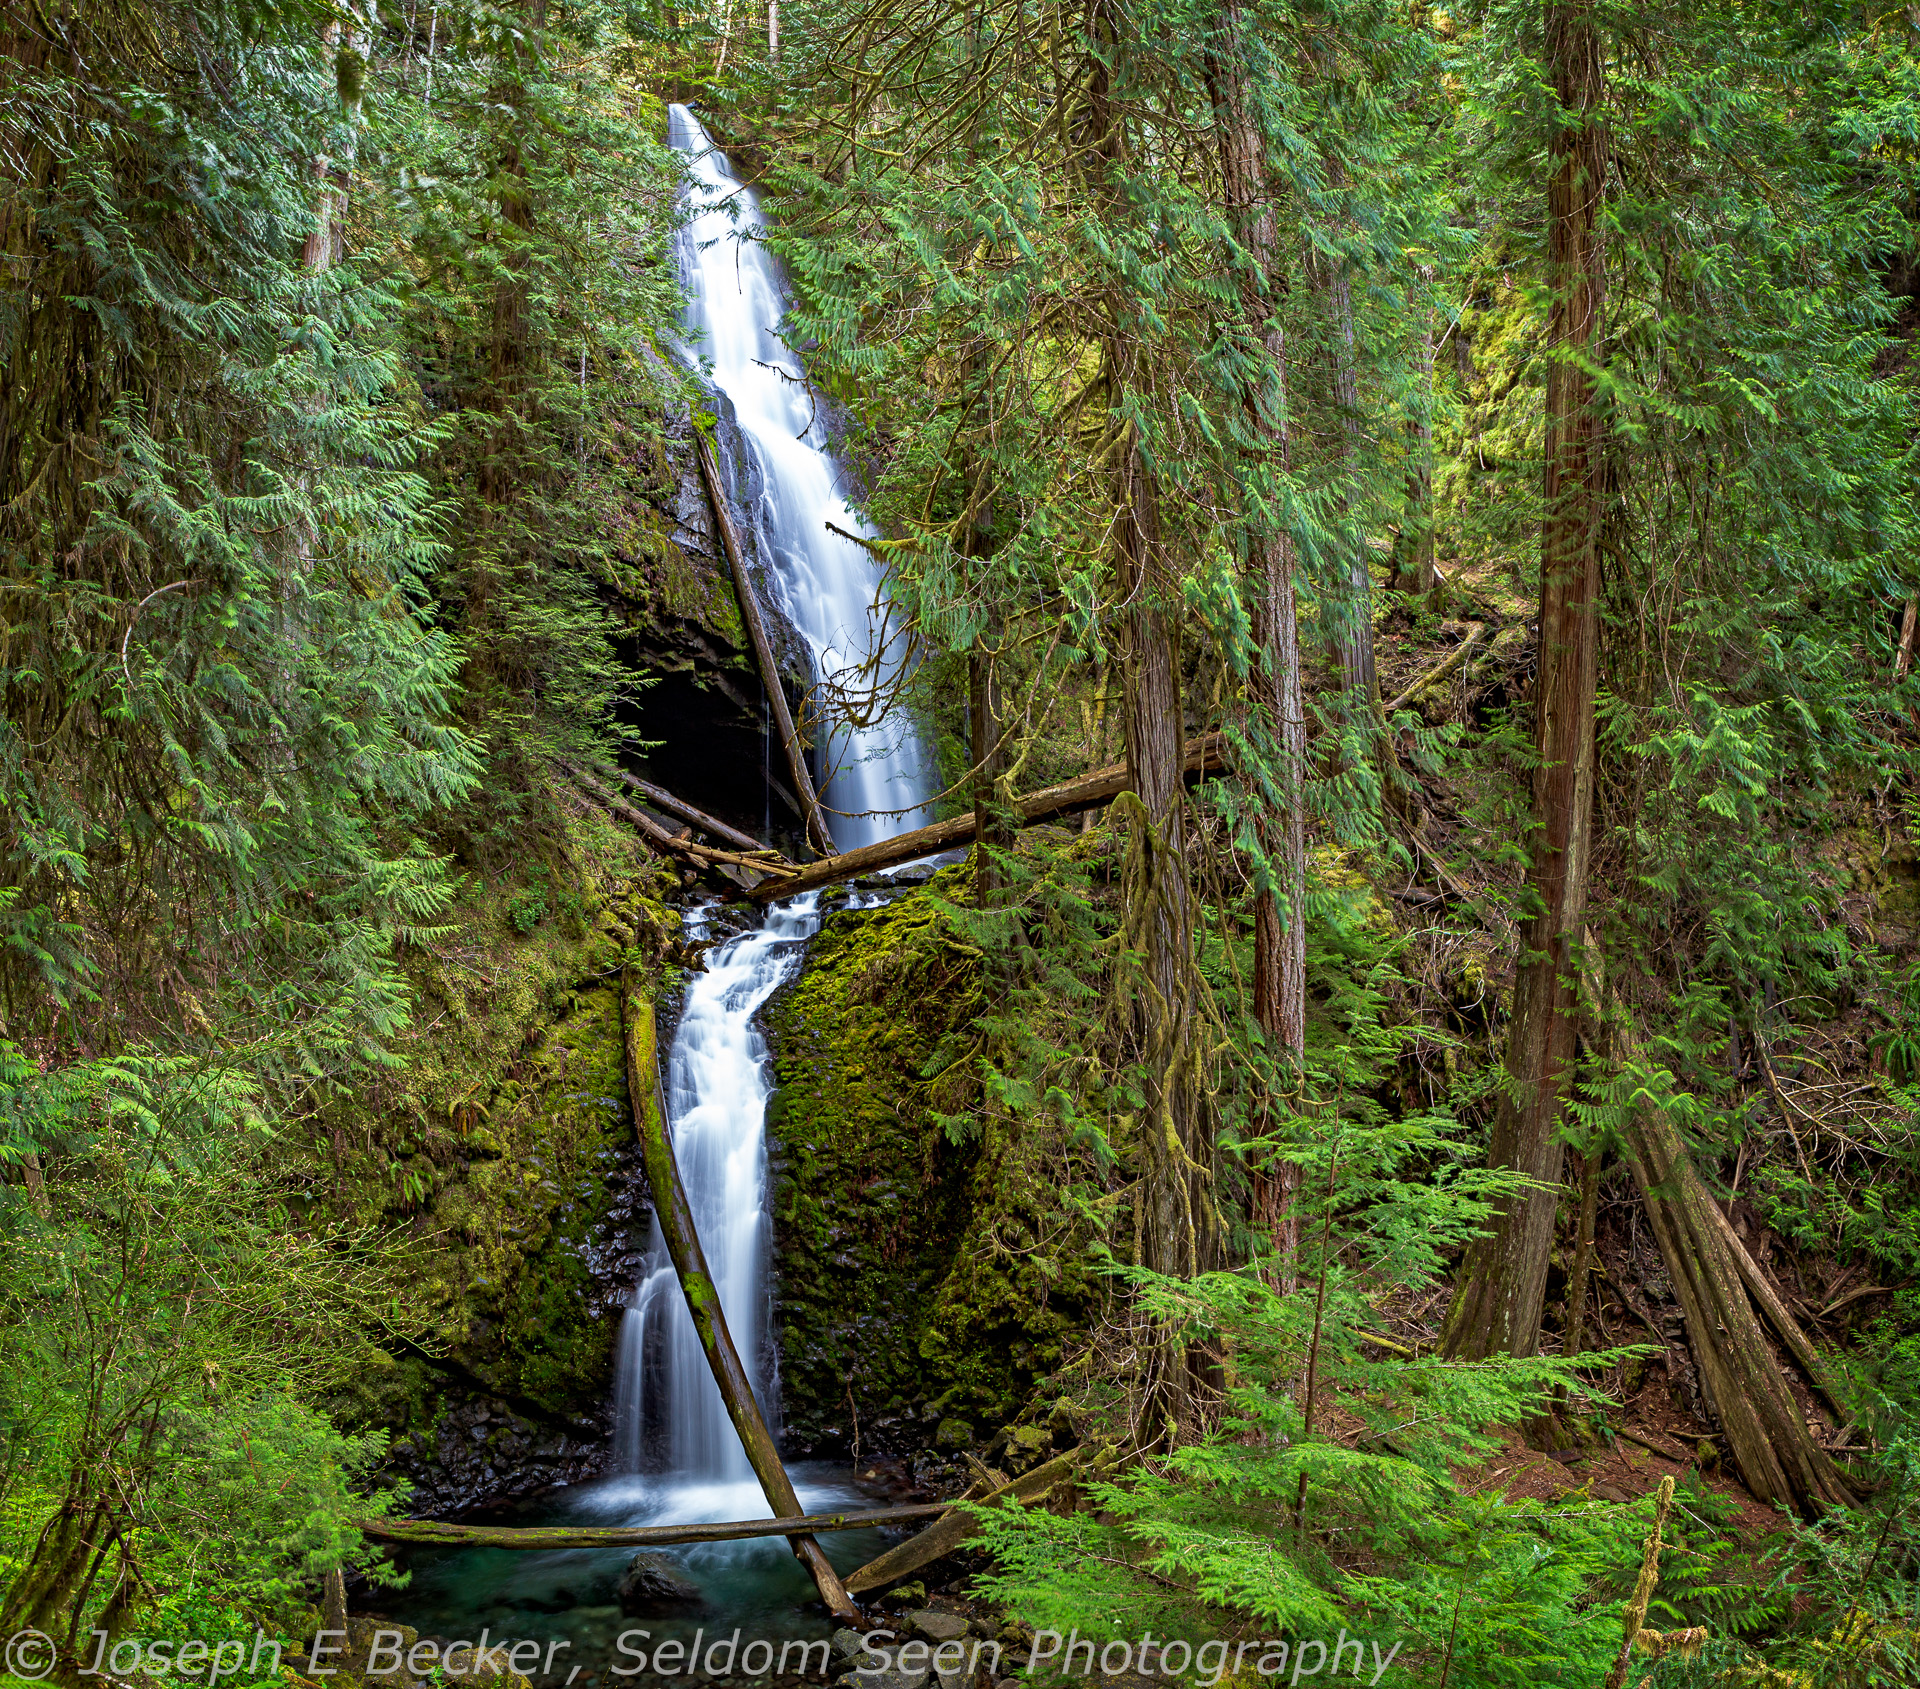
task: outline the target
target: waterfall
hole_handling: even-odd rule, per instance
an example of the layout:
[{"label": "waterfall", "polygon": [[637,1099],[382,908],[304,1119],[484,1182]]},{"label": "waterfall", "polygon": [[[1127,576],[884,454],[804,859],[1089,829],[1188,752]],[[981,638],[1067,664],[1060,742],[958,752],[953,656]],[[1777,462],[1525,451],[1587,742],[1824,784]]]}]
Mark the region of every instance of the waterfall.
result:
[{"label": "waterfall", "polygon": [[[761,228],[758,206],[686,107],[671,107],[671,141],[693,156],[694,202],[685,253],[689,334],[711,358],[715,384],[728,396],[763,471],[765,491],[753,518],[790,618],[809,642],[819,691],[849,690],[853,670],[884,687],[899,669],[898,641],[888,637],[884,586],[866,550],[827,531],[828,521],[853,533],[870,531],[839,493],[840,469],[824,446],[798,363],[776,336],[784,301],[779,274],[761,243],[736,237]],[[777,1379],[771,1330],[764,1116],[770,1091],[765,1041],[753,1017],[800,962],[804,942],[818,928],[818,892],[773,907],[762,927],[719,944],[691,984],[669,1056],[665,1091],[675,1151],[703,1247],[734,1339],[770,1423],[777,1423]],[[624,1317],[617,1360],[615,1457],[621,1470],[663,1469],[683,1491],[682,1509],[698,1508],[694,1493],[739,1507],[752,1473],[704,1358],[657,1223],[640,1285]],[[925,757],[903,711],[867,723],[830,725],[819,746],[836,842],[848,849],[922,823],[927,814]],[[690,940],[707,935],[705,911],[686,917]]]},{"label": "waterfall", "polygon": [[[753,517],[789,618],[809,644],[818,698],[837,694],[868,706],[900,676],[902,641],[886,621],[887,603],[870,552],[828,528],[870,536],[873,530],[842,496],[843,471],[825,447],[825,430],[799,362],[777,333],[784,311],[784,288],[776,263],[758,235],[764,225],[756,196],[733,176],[728,162],[684,104],[670,107],[670,139],[675,148],[689,154],[693,188],[683,259],[689,337],[711,361],[713,382],[727,396],[764,472],[765,492]],[[926,806],[925,757],[903,710],[865,726],[829,725],[817,735],[822,791],[835,841],[845,851],[930,821]]]},{"label": "waterfall", "polygon": [[[773,1370],[767,1322],[768,1240],[764,1122],[769,1091],[764,1040],[752,1017],[798,963],[803,942],[817,926],[817,892],[774,908],[761,928],[718,947],[705,973],[693,977],[669,1058],[665,1089],[675,1151],[703,1249],[739,1352],[771,1422]],[[679,1283],[656,1222],[642,1280],[623,1322],[616,1399],[616,1457],[627,1470],[638,1470],[650,1454],[680,1477],[729,1482],[751,1480],[751,1469],[726,1412],[684,1303]],[[688,939],[705,937],[702,911],[688,916]]]}]

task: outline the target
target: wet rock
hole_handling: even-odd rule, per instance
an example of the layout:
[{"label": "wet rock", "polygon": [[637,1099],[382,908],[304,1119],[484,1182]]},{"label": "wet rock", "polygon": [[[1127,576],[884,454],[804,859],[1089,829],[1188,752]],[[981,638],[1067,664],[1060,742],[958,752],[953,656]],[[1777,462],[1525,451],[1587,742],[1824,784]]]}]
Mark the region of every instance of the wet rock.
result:
[{"label": "wet rock", "polygon": [[880,1671],[861,1675],[853,1680],[862,1689],[924,1689],[931,1675],[930,1668],[923,1665],[912,1671],[896,1666]]},{"label": "wet rock", "polygon": [[834,1632],[832,1643],[837,1658],[834,1669],[837,1683],[844,1689],[922,1689],[930,1674],[924,1663],[917,1670],[905,1671],[890,1663],[898,1655],[891,1643],[880,1653],[868,1652],[860,1634],[847,1628]]},{"label": "wet rock", "polygon": [[557,1422],[522,1413],[497,1398],[475,1394],[451,1399],[434,1426],[396,1441],[389,1453],[387,1471],[412,1483],[408,1512],[417,1517],[453,1517],[490,1501],[507,1500],[579,1482],[597,1474],[607,1461],[611,1428],[605,1409]]},{"label": "wet rock", "polygon": [[844,1627],[834,1631],[831,1638],[831,1647],[834,1654],[843,1659],[848,1659],[864,1654],[865,1645],[860,1633]]},{"label": "wet rock", "polygon": [[616,1598],[623,1613],[629,1616],[651,1616],[680,1613],[705,1606],[704,1598],[700,1590],[668,1556],[643,1550],[634,1556],[616,1587]]},{"label": "wet rock", "polygon": [[918,1634],[937,1643],[958,1640],[969,1634],[969,1622],[961,1615],[929,1609],[924,1609],[908,1613],[907,1621]]}]

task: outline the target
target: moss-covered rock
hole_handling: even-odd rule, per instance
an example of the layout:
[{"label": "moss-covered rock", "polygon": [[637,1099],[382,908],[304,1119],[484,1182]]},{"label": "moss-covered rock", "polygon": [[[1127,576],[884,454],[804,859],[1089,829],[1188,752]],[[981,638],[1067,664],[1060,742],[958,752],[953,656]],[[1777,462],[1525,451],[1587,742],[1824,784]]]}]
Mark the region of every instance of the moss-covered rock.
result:
[{"label": "moss-covered rock", "polygon": [[789,1447],[795,1454],[845,1450],[857,1436],[863,1451],[897,1452],[930,1445],[956,1449],[1013,1416],[1038,1373],[1057,1362],[1082,1306],[1080,1280],[1030,1245],[1055,1227],[1059,1193],[1011,1135],[988,1133],[962,1147],[952,1143],[937,1116],[958,1112],[979,1090],[973,1063],[953,1039],[979,1008],[980,958],[940,916],[938,897],[954,890],[952,870],[934,885],[877,908],[828,915],[796,980],[776,995],[767,1012],[777,1086],[769,1112],[777,1259],[775,1309]]},{"label": "moss-covered rock", "polygon": [[[643,980],[660,978],[675,951],[677,924],[657,898],[664,885],[624,848],[626,839],[583,820],[556,864],[468,888],[454,936],[412,959],[416,1027],[401,1043],[405,1064],[328,1111],[311,1159],[310,1196],[339,1216],[383,1232],[399,1253],[405,1300],[396,1326],[407,1336],[375,1354],[335,1406],[343,1420],[395,1431],[395,1469],[416,1483],[418,1511],[445,1511],[489,1493],[533,1488],[589,1470],[603,1451],[618,1310],[634,1280],[647,1203],[626,1099],[619,982],[623,966]],[[537,921],[524,918],[535,892],[544,906]]]}]

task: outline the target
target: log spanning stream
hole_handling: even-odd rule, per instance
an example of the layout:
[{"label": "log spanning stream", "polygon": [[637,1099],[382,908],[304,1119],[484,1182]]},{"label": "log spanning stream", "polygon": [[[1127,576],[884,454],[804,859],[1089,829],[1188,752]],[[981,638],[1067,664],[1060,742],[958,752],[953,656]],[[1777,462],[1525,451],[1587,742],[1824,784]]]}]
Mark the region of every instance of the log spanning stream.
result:
[{"label": "log spanning stream", "polygon": [[[706,357],[759,463],[761,494],[745,513],[790,619],[808,642],[818,699],[848,690],[855,671],[886,683],[900,658],[886,643],[884,590],[868,552],[830,529],[859,532],[796,359],[777,336],[785,289],[759,234],[759,206],[685,106],[672,107],[671,141],[690,156],[694,213],[683,248],[690,344]],[[687,1198],[725,1315],[766,1420],[778,1427],[779,1383],[771,1323],[771,1245],[764,1124],[771,1083],[757,1011],[799,965],[805,941],[819,926],[820,891],[775,903],[759,928],[725,937],[690,983],[665,1070],[668,1120]],[[639,1625],[660,1639],[740,1626],[744,1638],[825,1634],[814,1589],[784,1540],[775,1536],[702,1542],[659,1550],[667,1568],[700,1592],[636,1617],[622,1613],[614,1589],[634,1554],[631,1545],[533,1550],[488,1546],[416,1549],[413,1588],[385,1606],[426,1634],[568,1640],[581,1685],[617,1682],[615,1637]],[[656,1221],[645,1267],[619,1336],[612,1476],[534,1501],[500,1524],[620,1530],[772,1517],[714,1383]],[[843,850],[875,844],[927,820],[925,759],[913,727],[896,712],[861,726],[834,725],[823,707],[815,745],[835,842]],[[800,1503],[810,1515],[874,1507],[843,1468],[800,1466],[792,1474]],[[885,1542],[871,1527],[820,1538],[841,1573],[872,1559]],[[687,914],[689,938],[710,937],[708,910]]]}]

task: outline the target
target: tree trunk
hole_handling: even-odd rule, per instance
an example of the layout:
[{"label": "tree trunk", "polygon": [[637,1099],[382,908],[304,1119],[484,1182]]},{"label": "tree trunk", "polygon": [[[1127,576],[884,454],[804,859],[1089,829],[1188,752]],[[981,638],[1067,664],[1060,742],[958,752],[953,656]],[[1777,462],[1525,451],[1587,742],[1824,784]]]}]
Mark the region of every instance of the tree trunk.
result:
[{"label": "tree trunk", "polygon": [[[1255,710],[1278,755],[1280,789],[1277,802],[1261,803],[1256,835],[1273,878],[1255,893],[1254,1009],[1276,1069],[1296,1072],[1303,1057],[1305,1009],[1305,808],[1306,734],[1294,583],[1295,555],[1291,534],[1275,520],[1250,531],[1246,563],[1259,666],[1252,689]],[[1285,290],[1273,196],[1262,140],[1247,86],[1246,23],[1238,5],[1228,5],[1223,17],[1224,50],[1208,55],[1225,193],[1236,214],[1236,237],[1243,251],[1240,285],[1244,332],[1265,354],[1265,386],[1250,389],[1245,399],[1250,421],[1280,477],[1291,472],[1291,445],[1287,407],[1288,347],[1277,309]],[[1275,1250],[1279,1288],[1292,1290],[1298,1257],[1297,1216],[1292,1205],[1298,1169],[1284,1162],[1255,1172],[1251,1197],[1254,1223],[1267,1232]]]},{"label": "tree trunk", "polygon": [[348,1631],[348,1613],[343,1570],[337,1568],[324,1573],[322,1581],[321,1628],[338,1635],[344,1640]]},{"label": "tree trunk", "polygon": [[89,1489],[96,1475],[76,1464],[59,1508],[43,1528],[32,1549],[8,1589],[4,1604],[0,1604],[0,1628],[9,1633],[32,1629],[51,1634],[62,1630],[68,1609],[107,1526],[107,1513]]},{"label": "tree trunk", "polygon": [[303,245],[302,262],[307,271],[322,272],[341,260],[345,253],[345,223],[349,202],[350,180],[357,153],[357,131],[362,107],[364,66],[356,47],[354,32],[349,28],[343,36],[337,23],[326,23],[321,32],[323,46],[336,48],[335,75],[344,123],[345,153],[338,161],[321,154],[313,162],[312,171],[317,187],[315,225]]},{"label": "tree trunk", "polygon": [[[1707,1190],[1670,1119],[1657,1108],[1642,1106],[1633,1111],[1627,1130],[1627,1156],[1681,1307],[1709,1409],[1727,1436],[1742,1482],[1761,1502],[1786,1504],[1807,1516],[1853,1500],[1830,1458],[1814,1444],[1806,1422],[1775,1362],[1746,1280],[1754,1270],[1730,1225]],[[1795,1327],[1789,1345],[1813,1359],[1811,1347]],[[1775,1303],[1775,1320],[1792,1321]]]},{"label": "tree trunk", "polygon": [[[500,422],[490,448],[481,459],[478,479],[481,496],[495,506],[509,503],[519,479],[515,437],[518,427],[517,409],[525,382],[529,304],[528,260],[525,245],[534,225],[533,201],[523,134],[527,93],[524,78],[537,45],[516,38],[499,49],[507,57],[499,78],[489,90],[488,103],[501,125],[495,175],[501,227],[498,274],[493,290],[489,352],[489,399]],[[531,0],[527,13],[527,30],[535,38],[544,28],[546,0]]]},{"label": "tree trunk", "polygon": [[[1407,596],[1425,601],[1437,588],[1432,499],[1432,418],[1434,351],[1432,312],[1423,312],[1422,329],[1415,356],[1421,407],[1416,421],[1409,426],[1411,461],[1405,484],[1405,513],[1395,545],[1396,589]],[[1433,271],[1422,267],[1422,281],[1431,285]]]},{"label": "tree trunk", "polygon": [[1149,1085],[1142,1116],[1144,1236],[1142,1264],[1170,1276],[1191,1277],[1214,1264],[1214,1235],[1210,1148],[1205,1142],[1194,1068],[1197,1055],[1193,982],[1194,913],[1184,854],[1184,743],[1174,627],[1152,598],[1151,557],[1156,544],[1156,487],[1136,452],[1128,452],[1119,493],[1128,501],[1120,519],[1120,597],[1135,603],[1123,627],[1123,707],[1130,788],[1136,798],[1127,875],[1128,947],[1139,958],[1138,1029]]},{"label": "tree trunk", "polygon": [[[1213,1192],[1213,1146],[1199,1079],[1194,903],[1185,858],[1183,725],[1176,612],[1167,602],[1157,479],[1126,416],[1125,395],[1146,382],[1128,294],[1117,283],[1107,302],[1109,330],[1103,358],[1111,436],[1111,545],[1117,600],[1126,606],[1119,634],[1126,755],[1133,798],[1125,883],[1125,945],[1135,961],[1131,1011],[1145,1082],[1139,1117],[1140,1181],[1135,1210],[1141,1264],[1170,1277],[1189,1278],[1215,1264],[1218,1230]],[[1130,23],[1102,0],[1089,20],[1100,44],[1085,106],[1089,189],[1111,217],[1130,216],[1123,187],[1126,159],[1121,115],[1112,100],[1108,66],[1126,54]],[[1169,1330],[1155,1341],[1149,1367],[1152,1416],[1179,1434],[1193,1424],[1195,1368],[1205,1363]]]},{"label": "tree trunk", "polygon": [[1584,1152],[1580,1205],[1576,1241],[1576,1252],[1568,1289],[1564,1352],[1570,1356],[1580,1353],[1586,1338],[1585,1323],[1587,1292],[1594,1253],[1599,1181],[1602,1151],[1591,1141]]},{"label": "tree trunk", "polygon": [[1578,1034],[1578,942],[1583,923],[1590,840],[1597,657],[1598,529],[1601,511],[1602,446],[1591,363],[1597,352],[1604,274],[1598,215],[1607,163],[1606,135],[1600,121],[1603,55],[1592,0],[1551,0],[1546,13],[1548,67],[1558,105],[1569,115],[1551,138],[1548,202],[1551,282],[1538,665],[1535,693],[1537,767],[1533,783],[1530,888],[1534,909],[1525,929],[1506,1057],[1507,1076],[1489,1151],[1490,1164],[1524,1173],[1538,1187],[1503,1204],[1489,1235],[1471,1248],[1442,1343],[1448,1355],[1479,1359],[1500,1351],[1527,1356],[1537,1349],[1564,1147],[1558,1128],[1561,1101],[1572,1071]]},{"label": "tree trunk", "polygon": [[[976,639],[968,659],[970,748],[973,770],[972,794],[975,823],[975,895],[977,907],[988,908],[998,902],[999,874],[990,852],[1009,848],[1014,840],[1010,792],[1005,789],[1007,761],[999,666],[1003,629],[999,611],[989,610],[986,629]],[[992,527],[992,500],[986,464],[973,463],[966,480],[968,505],[963,552],[977,563],[991,558],[996,547]],[[979,360],[968,354],[965,383],[969,405],[979,374]],[[970,50],[979,50],[970,33]]]},{"label": "tree trunk", "polygon": [[970,744],[974,770],[972,788],[975,833],[975,902],[984,909],[999,902],[999,874],[990,851],[1010,848],[1015,832],[1009,820],[1010,794],[1004,790],[1006,763],[1003,712],[998,665],[998,641],[994,630],[977,642],[968,659]]},{"label": "tree trunk", "polygon": [[[1333,615],[1328,640],[1351,721],[1370,721],[1379,700],[1372,625],[1372,585],[1366,535],[1353,523],[1350,492],[1343,502],[1349,544],[1343,576],[1329,600]],[[1342,425],[1342,456],[1350,483],[1357,473],[1362,438],[1351,281],[1344,259],[1331,260],[1325,289],[1333,338],[1333,387]],[[1336,160],[1330,167],[1331,185],[1339,186],[1344,177]]]}]

